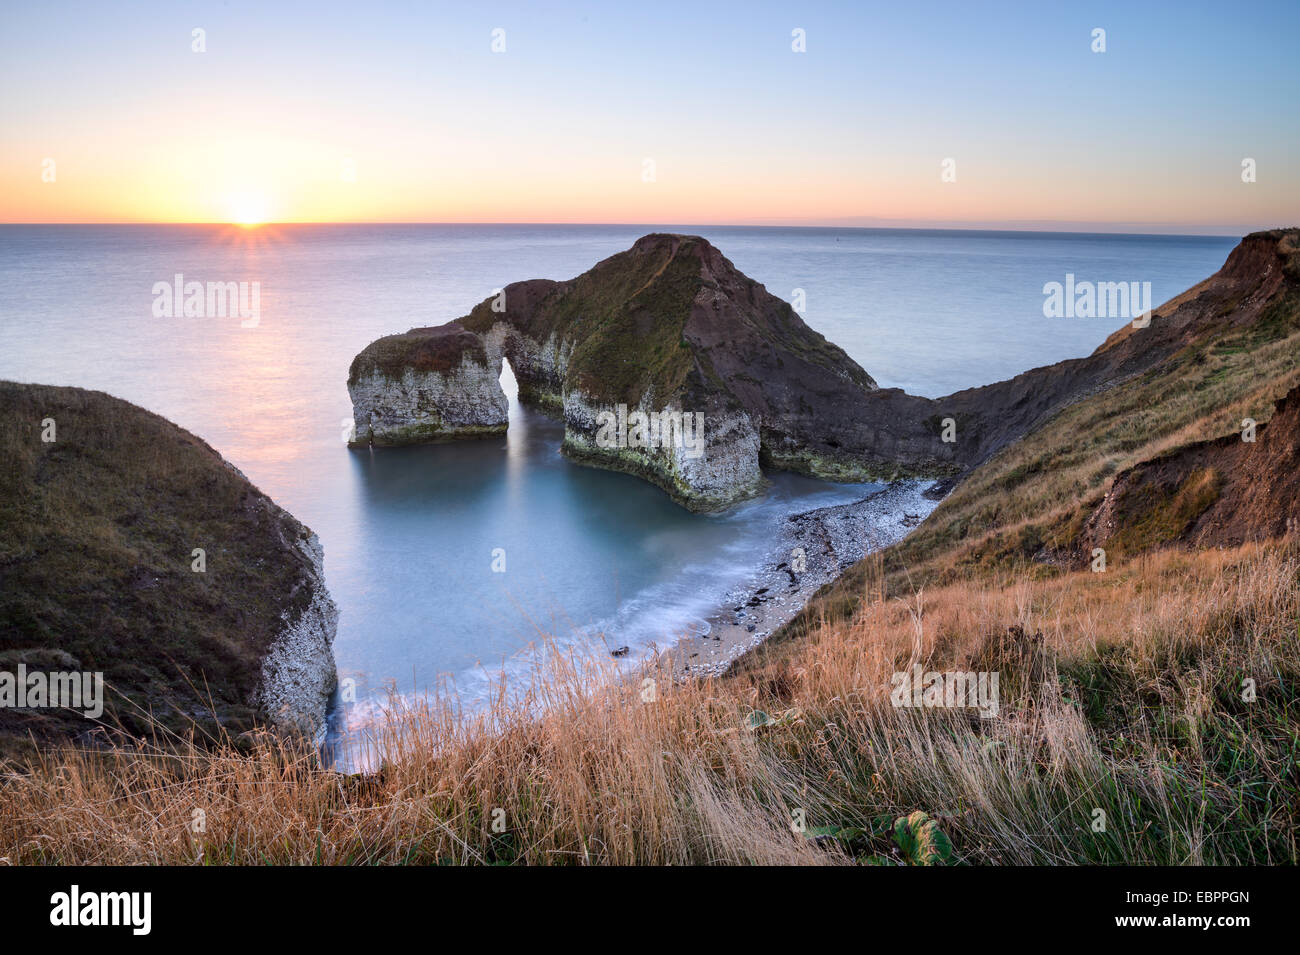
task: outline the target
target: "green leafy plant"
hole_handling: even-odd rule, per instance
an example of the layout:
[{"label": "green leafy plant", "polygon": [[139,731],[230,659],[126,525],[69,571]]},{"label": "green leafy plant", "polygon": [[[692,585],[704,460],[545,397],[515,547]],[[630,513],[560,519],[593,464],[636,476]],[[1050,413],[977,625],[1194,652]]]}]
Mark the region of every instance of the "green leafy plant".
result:
[{"label": "green leafy plant", "polygon": [[898,818],[894,825],[893,838],[907,864],[924,866],[945,864],[949,860],[952,850],[951,842],[939,827],[937,822],[923,811],[917,810],[908,816]]},{"label": "green leafy plant", "polygon": [[749,714],[743,724],[745,728],[751,731],[773,727],[793,724],[801,720],[802,715],[800,710],[796,707],[784,711],[775,718],[762,710],[756,710]]},{"label": "green leafy plant", "polygon": [[[804,836],[820,844],[837,844],[851,854],[861,863],[872,865],[910,865],[929,866],[946,864],[951,858],[952,844],[937,822],[923,811],[917,810],[907,816],[893,818],[887,815],[874,817],[867,826],[821,826],[808,829]],[[886,848],[891,840],[894,848]]]}]

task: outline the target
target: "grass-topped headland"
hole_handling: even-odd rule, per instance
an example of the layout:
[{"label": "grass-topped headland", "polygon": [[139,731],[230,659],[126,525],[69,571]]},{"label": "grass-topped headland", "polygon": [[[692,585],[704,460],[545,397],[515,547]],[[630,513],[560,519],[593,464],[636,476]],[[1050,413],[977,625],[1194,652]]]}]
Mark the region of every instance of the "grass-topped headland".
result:
[{"label": "grass-topped headland", "polygon": [[[193,748],[52,751],[0,777],[0,854],[17,863],[320,864],[919,864],[1295,864],[1298,815],[1296,694],[1298,552],[1249,546],[1193,556],[1170,551],[1108,577],[1075,570],[1049,580],[957,581],[902,599],[864,599],[850,617],[813,623],[753,666],[721,680],[657,681],[650,701],[640,680],[624,685],[557,653],[527,699],[465,719],[451,699],[401,716],[384,732],[385,763],[375,774],[347,775],[320,769],[312,753],[267,736],[250,752]],[[894,707],[890,679],[916,662],[931,670],[994,670],[1001,675],[999,717],[983,720],[975,710]],[[921,811],[951,846],[937,856],[920,853],[893,825]],[[205,832],[190,826],[196,806],[205,810]],[[1254,680],[1254,699],[1242,699],[1246,678]]]},{"label": "grass-topped headland", "polygon": [[30,735],[39,740],[86,736],[98,725],[137,736],[155,733],[238,734],[261,720],[255,700],[268,647],[290,621],[300,618],[312,600],[316,572],[302,549],[311,532],[264,495],[200,439],[152,413],[100,392],[0,381],[0,669],[102,671],[107,685],[106,713],[97,724],[60,709],[0,710],[0,746],[14,748]]}]

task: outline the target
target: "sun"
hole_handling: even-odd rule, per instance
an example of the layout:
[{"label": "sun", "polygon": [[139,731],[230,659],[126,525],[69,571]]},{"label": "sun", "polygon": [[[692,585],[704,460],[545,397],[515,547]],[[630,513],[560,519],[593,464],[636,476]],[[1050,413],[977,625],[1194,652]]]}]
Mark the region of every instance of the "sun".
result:
[{"label": "sun", "polygon": [[268,213],[268,205],[264,195],[250,191],[246,191],[230,195],[227,202],[228,219],[231,223],[246,227],[252,227],[257,226],[267,221]]}]

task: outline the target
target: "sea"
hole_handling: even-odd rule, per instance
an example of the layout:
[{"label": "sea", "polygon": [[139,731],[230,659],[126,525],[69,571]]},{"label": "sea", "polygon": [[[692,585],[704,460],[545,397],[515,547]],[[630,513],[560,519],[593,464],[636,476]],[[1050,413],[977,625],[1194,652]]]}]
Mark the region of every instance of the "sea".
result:
[{"label": "sea", "polygon": [[[563,425],[519,405],[508,366],[502,382],[511,398],[509,434],[493,439],[402,449],[349,450],[347,374],[351,357],[378,336],[453,320],[512,280],[573,277],[652,231],[703,234],[745,273],[798,307],[808,324],[844,349],[882,385],[934,397],[1093,351],[1124,319],[1044,317],[1045,284],[1056,282],[1148,282],[1157,305],[1216,271],[1237,240],[1231,237],[920,230],[674,226],[340,224],[336,225],[0,225],[0,378],[101,390],[158,413],[201,437],[322,539],[328,586],[341,611],[335,653],[344,690],[334,705],[333,734],[364,731],[391,701],[440,688],[467,710],[483,704],[502,682],[533,676],[540,645],[598,652],[627,646],[627,667],[706,625],[706,619],[762,562],[777,525],[792,513],[855,500],[876,489],[774,473],[766,495],[716,515],[690,515],[658,489],[634,477],[575,465],[559,454]],[[256,316],[189,316],[161,301],[180,276],[182,282],[239,283],[256,292]]]}]

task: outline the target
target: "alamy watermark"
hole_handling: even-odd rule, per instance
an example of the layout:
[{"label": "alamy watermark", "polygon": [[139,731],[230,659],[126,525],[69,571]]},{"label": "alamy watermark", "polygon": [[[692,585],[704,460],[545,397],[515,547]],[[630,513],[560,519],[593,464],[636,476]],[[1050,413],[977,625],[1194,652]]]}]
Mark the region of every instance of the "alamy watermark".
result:
[{"label": "alamy watermark", "polygon": [[705,415],[701,412],[688,412],[668,410],[658,412],[628,411],[627,405],[620,402],[615,411],[605,410],[597,414],[598,429],[595,440],[596,445],[603,449],[624,448],[643,449],[676,447],[684,449],[684,456],[695,460],[703,455],[705,447]]},{"label": "alamy watermark", "polygon": [[51,909],[49,920],[51,925],[57,927],[129,927],[135,936],[148,936],[151,931],[152,893],[147,891],[98,892],[81,890],[79,885],[73,884],[67,892],[57,892],[50,896]]},{"label": "alamy watermark", "polygon": [[983,719],[997,717],[999,709],[998,672],[925,671],[918,662],[909,670],[894,673],[891,679],[891,701],[895,707],[921,707],[978,708]]},{"label": "alamy watermark", "polygon": [[152,287],[153,300],[152,315],[158,318],[213,318],[240,317],[241,327],[254,328],[260,324],[260,281],[216,281],[202,282],[185,280],[183,273],[176,273],[172,282],[158,281]]},{"label": "alamy watermark", "polygon": [[0,708],[62,708],[78,710],[88,719],[96,719],[103,714],[103,692],[104,680],[102,672],[34,671],[29,672],[24,664],[19,664],[16,672],[0,671]]},{"label": "alamy watermark", "polygon": [[1043,315],[1048,318],[1106,318],[1131,319],[1135,328],[1143,328],[1151,324],[1152,294],[1151,282],[1106,282],[1076,281],[1074,273],[1067,273],[1064,283],[1053,281],[1043,285],[1044,296]]}]

